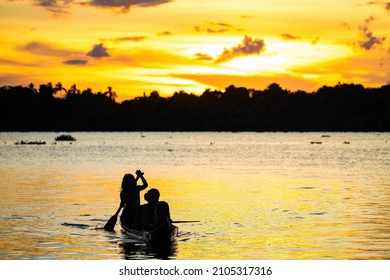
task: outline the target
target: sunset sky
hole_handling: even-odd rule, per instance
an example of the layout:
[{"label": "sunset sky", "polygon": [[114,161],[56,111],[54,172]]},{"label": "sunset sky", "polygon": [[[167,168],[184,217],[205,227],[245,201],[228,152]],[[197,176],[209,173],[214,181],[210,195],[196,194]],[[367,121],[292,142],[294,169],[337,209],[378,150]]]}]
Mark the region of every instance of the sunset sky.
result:
[{"label": "sunset sky", "polygon": [[79,89],[92,88],[94,92],[106,90],[111,85],[121,101],[156,90],[163,96],[170,96],[176,91],[184,90],[189,93],[201,94],[206,88],[223,89],[231,84],[262,90],[275,81],[286,89],[313,91],[324,85],[334,85],[338,83],[360,83],[367,87],[381,86],[390,83],[390,2],[362,0],[330,0],[326,1],[306,0],[201,0],[195,1],[183,0],[0,0],[0,85],[26,85],[33,83],[37,87],[41,84],[61,82],[66,89],[75,83]]}]

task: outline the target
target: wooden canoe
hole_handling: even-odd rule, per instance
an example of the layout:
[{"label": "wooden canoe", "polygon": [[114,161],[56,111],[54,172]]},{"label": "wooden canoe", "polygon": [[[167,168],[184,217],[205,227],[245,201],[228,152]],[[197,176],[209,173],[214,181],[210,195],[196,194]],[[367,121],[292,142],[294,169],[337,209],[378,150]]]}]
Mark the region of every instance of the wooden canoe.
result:
[{"label": "wooden canoe", "polygon": [[[152,241],[152,236],[149,231],[139,231],[128,227],[122,223],[120,223],[122,228],[126,235],[127,235],[132,239],[145,243],[151,243]],[[175,241],[176,238],[178,233],[178,227],[174,225],[171,225],[172,227],[170,235],[170,240],[171,242]]]}]

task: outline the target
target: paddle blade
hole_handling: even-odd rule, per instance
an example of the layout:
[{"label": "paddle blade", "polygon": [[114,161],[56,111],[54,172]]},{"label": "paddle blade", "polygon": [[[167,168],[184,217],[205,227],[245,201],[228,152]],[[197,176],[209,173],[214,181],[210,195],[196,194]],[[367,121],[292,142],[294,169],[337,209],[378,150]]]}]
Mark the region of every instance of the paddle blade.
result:
[{"label": "paddle blade", "polygon": [[113,231],[117,221],[117,214],[113,216],[107,221],[107,222],[103,228],[104,230],[109,231]]},{"label": "paddle blade", "polygon": [[113,231],[117,221],[117,217],[122,208],[122,204],[117,210],[115,214],[109,219],[103,228],[104,230],[109,231]]}]

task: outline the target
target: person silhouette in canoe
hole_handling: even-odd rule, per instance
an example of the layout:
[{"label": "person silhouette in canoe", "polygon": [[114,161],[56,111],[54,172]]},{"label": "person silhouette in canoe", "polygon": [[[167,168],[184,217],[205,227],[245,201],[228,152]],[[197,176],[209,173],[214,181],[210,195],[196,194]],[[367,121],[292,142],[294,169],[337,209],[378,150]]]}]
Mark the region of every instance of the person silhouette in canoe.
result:
[{"label": "person silhouette in canoe", "polygon": [[[144,173],[140,170],[136,170],[136,178],[131,174],[125,174],[122,180],[121,190],[120,195],[121,202],[121,206],[124,207],[120,219],[121,223],[127,226],[131,226],[134,225],[136,212],[140,204],[140,192],[148,187],[148,183],[144,177]],[[142,182],[142,185],[136,185],[140,178]]]},{"label": "person silhouette in canoe", "polygon": [[155,219],[155,207],[159,200],[160,194],[160,193],[157,189],[153,188],[151,188],[144,194],[144,198],[147,203],[145,204],[140,205],[137,210],[135,220],[135,224],[133,228],[140,231],[144,229],[153,223]]},{"label": "person silhouette in canoe", "polygon": [[148,241],[153,245],[169,244],[171,241],[172,225],[172,221],[170,217],[170,212],[168,203],[164,201],[159,201],[155,206],[155,216],[153,224],[145,228],[148,232],[147,237]]}]

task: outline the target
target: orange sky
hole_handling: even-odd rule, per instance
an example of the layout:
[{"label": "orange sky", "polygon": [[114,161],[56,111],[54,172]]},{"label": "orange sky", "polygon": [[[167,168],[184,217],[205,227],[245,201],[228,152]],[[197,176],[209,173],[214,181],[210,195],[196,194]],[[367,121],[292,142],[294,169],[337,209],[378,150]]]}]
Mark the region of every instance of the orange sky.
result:
[{"label": "orange sky", "polygon": [[310,0],[226,0],[222,1],[204,0],[194,1],[180,0],[24,0],[0,0],[0,85],[23,85],[61,82],[66,89],[75,83],[79,89],[92,88],[94,92],[106,90],[111,85],[121,101],[156,90],[163,96],[169,96],[179,90],[201,94],[206,88],[223,89],[231,84],[264,90],[270,83],[276,82],[286,89],[312,91],[323,85],[333,85],[339,83],[360,83],[367,87],[384,85],[390,82],[390,2],[383,1],[337,0],[320,1]]}]

